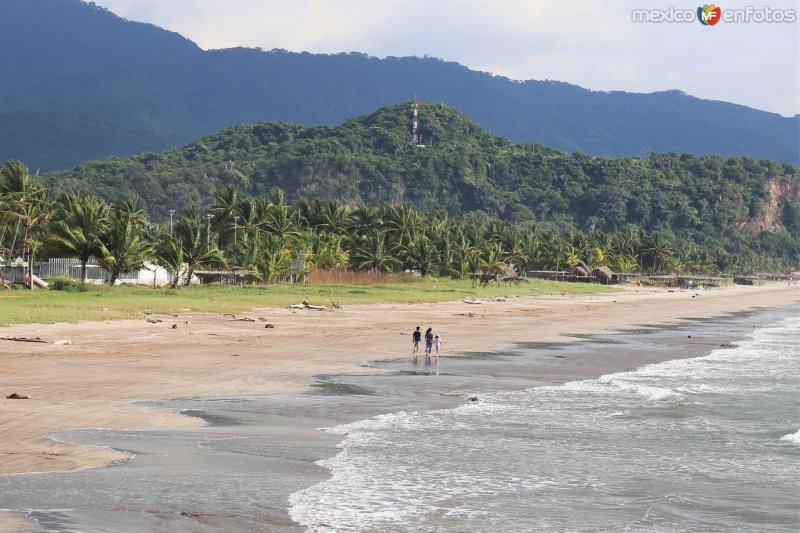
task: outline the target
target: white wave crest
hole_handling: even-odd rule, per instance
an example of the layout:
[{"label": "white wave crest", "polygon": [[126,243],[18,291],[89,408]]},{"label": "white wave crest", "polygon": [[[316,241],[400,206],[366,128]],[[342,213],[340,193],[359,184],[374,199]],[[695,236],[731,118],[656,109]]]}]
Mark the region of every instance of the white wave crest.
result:
[{"label": "white wave crest", "polygon": [[797,432],[789,434],[783,436],[780,440],[783,441],[789,442],[793,444],[800,445],[800,430],[797,431]]}]

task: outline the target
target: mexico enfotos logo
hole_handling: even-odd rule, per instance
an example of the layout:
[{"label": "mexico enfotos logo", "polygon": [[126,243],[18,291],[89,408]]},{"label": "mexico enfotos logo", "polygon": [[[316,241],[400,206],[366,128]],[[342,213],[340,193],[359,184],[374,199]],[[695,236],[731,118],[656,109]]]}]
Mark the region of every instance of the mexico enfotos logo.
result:
[{"label": "mexico enfotos logo", "polygon": [[752,6],[747,6],[743,8],[729,9],[723,9],[713,4],[706,4],[694,10],[670,6],[664,9],[640,9],[632,10],[632,22],[637,23],[692,23],[696,21],[705,26],[713,26],[721,21],[725,23],[793,23],[798,20],[797,11],[793,9],[774,9],[767,6],[756,7]]}]

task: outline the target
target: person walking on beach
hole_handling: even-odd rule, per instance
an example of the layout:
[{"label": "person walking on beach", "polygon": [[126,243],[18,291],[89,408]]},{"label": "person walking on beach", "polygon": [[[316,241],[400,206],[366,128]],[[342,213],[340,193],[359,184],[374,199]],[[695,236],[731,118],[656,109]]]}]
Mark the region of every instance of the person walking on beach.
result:
[{"label": "person walking on beach", "polygon": [[430,362],[431,353],[434,339],[434,335],[431,327],[426,330],[425,337],[426,346],[425,350],[426,358],[426,362]]},{"label": "person walking on beach", "polygon": [[421,337],[422,335],[420,330],[420,326],[417,326],[415,330],[412,335],[413,342],[412,357],[412,361],[415,362],[417,361],[417,355],[418,351],[421,341]]},{"label": "person walking on beach", "polygon": [[441,340],[439,335],[437,334],[434,339],[434,344],[436,355],[436,361],[438,364],[439,354],[442,345]]}]

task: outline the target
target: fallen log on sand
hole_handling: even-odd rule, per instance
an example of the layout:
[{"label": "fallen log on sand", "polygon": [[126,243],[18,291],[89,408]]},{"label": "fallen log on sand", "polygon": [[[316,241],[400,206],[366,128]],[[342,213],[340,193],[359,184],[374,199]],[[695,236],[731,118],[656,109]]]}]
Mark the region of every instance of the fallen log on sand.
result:
[{"label": "fallen log on sand", "polygon": [[302,304],[298,304],[290,305],[289,308],[294,309],[299,309],[320,310],[327,310],[327,307],[323,305],[324,306],[319,306],[313,305],[306,303],[300,303]]},{"label": "fallen log on sand", "polygon": [[31,397],[32,396],[19,394],[15,392],[10,394],[5,397],[8,399],[31,399]]},{"label": "fallen log on sand", "polygon": [[38,337],[0,337],[0,340],[14,341],[19,342],[45,343],[49,343],[49,341],[44,340]]},{"label": "fallen log on sand", "polygon": [[[262,322],[267,320],[262,317],[251,317],[246,315],[241,317],[236,317],[236,315],[231,313],[225,313],[220,315],[223,319],[228,320],[242,321],[249,322],[258,322],[256,321]],[[232,317],[231,319],[225,319],[226,315]]]}]

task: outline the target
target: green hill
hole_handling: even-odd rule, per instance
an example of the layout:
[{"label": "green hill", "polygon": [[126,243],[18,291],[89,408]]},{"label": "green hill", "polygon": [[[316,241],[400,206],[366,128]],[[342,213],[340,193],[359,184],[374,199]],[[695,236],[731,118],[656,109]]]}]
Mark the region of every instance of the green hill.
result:
[{"label": "green hill", "polygon": [[421,211],[442,210],[454,215],[477,211],[512,222],[537,221],[558,230],[614,231],[629,225],[703,243],[720,239],[747,239],[763,233],[761,239],[797,241],[800,230],[800,169],[794,165],[744,157],[725,159],[715,156],[697,157],[686,154],[651,154],[642,158],[601,158],[577,152],[571,154],[528,143],[516,144],[487,132],[470,119],[443,104],[421,103],[419,115],[425,148],[412,145],[410,132],[411,102],[381,108],[373,114],[349,120],[336,127],[273,123],[231,127],[178,149],[87,162],[65,172],[46,175],[46,181],[57,189],[96,193],[109,200],[133,193],[155,220],[166,220],[170,209],[180,210],[191,203],[203,209],[213,204],[212,193],[229,184],[246,196],[263,196],[273,187],[282,187],[290,201],[313,198],[330,199],[353,205],[407,202]]}]

